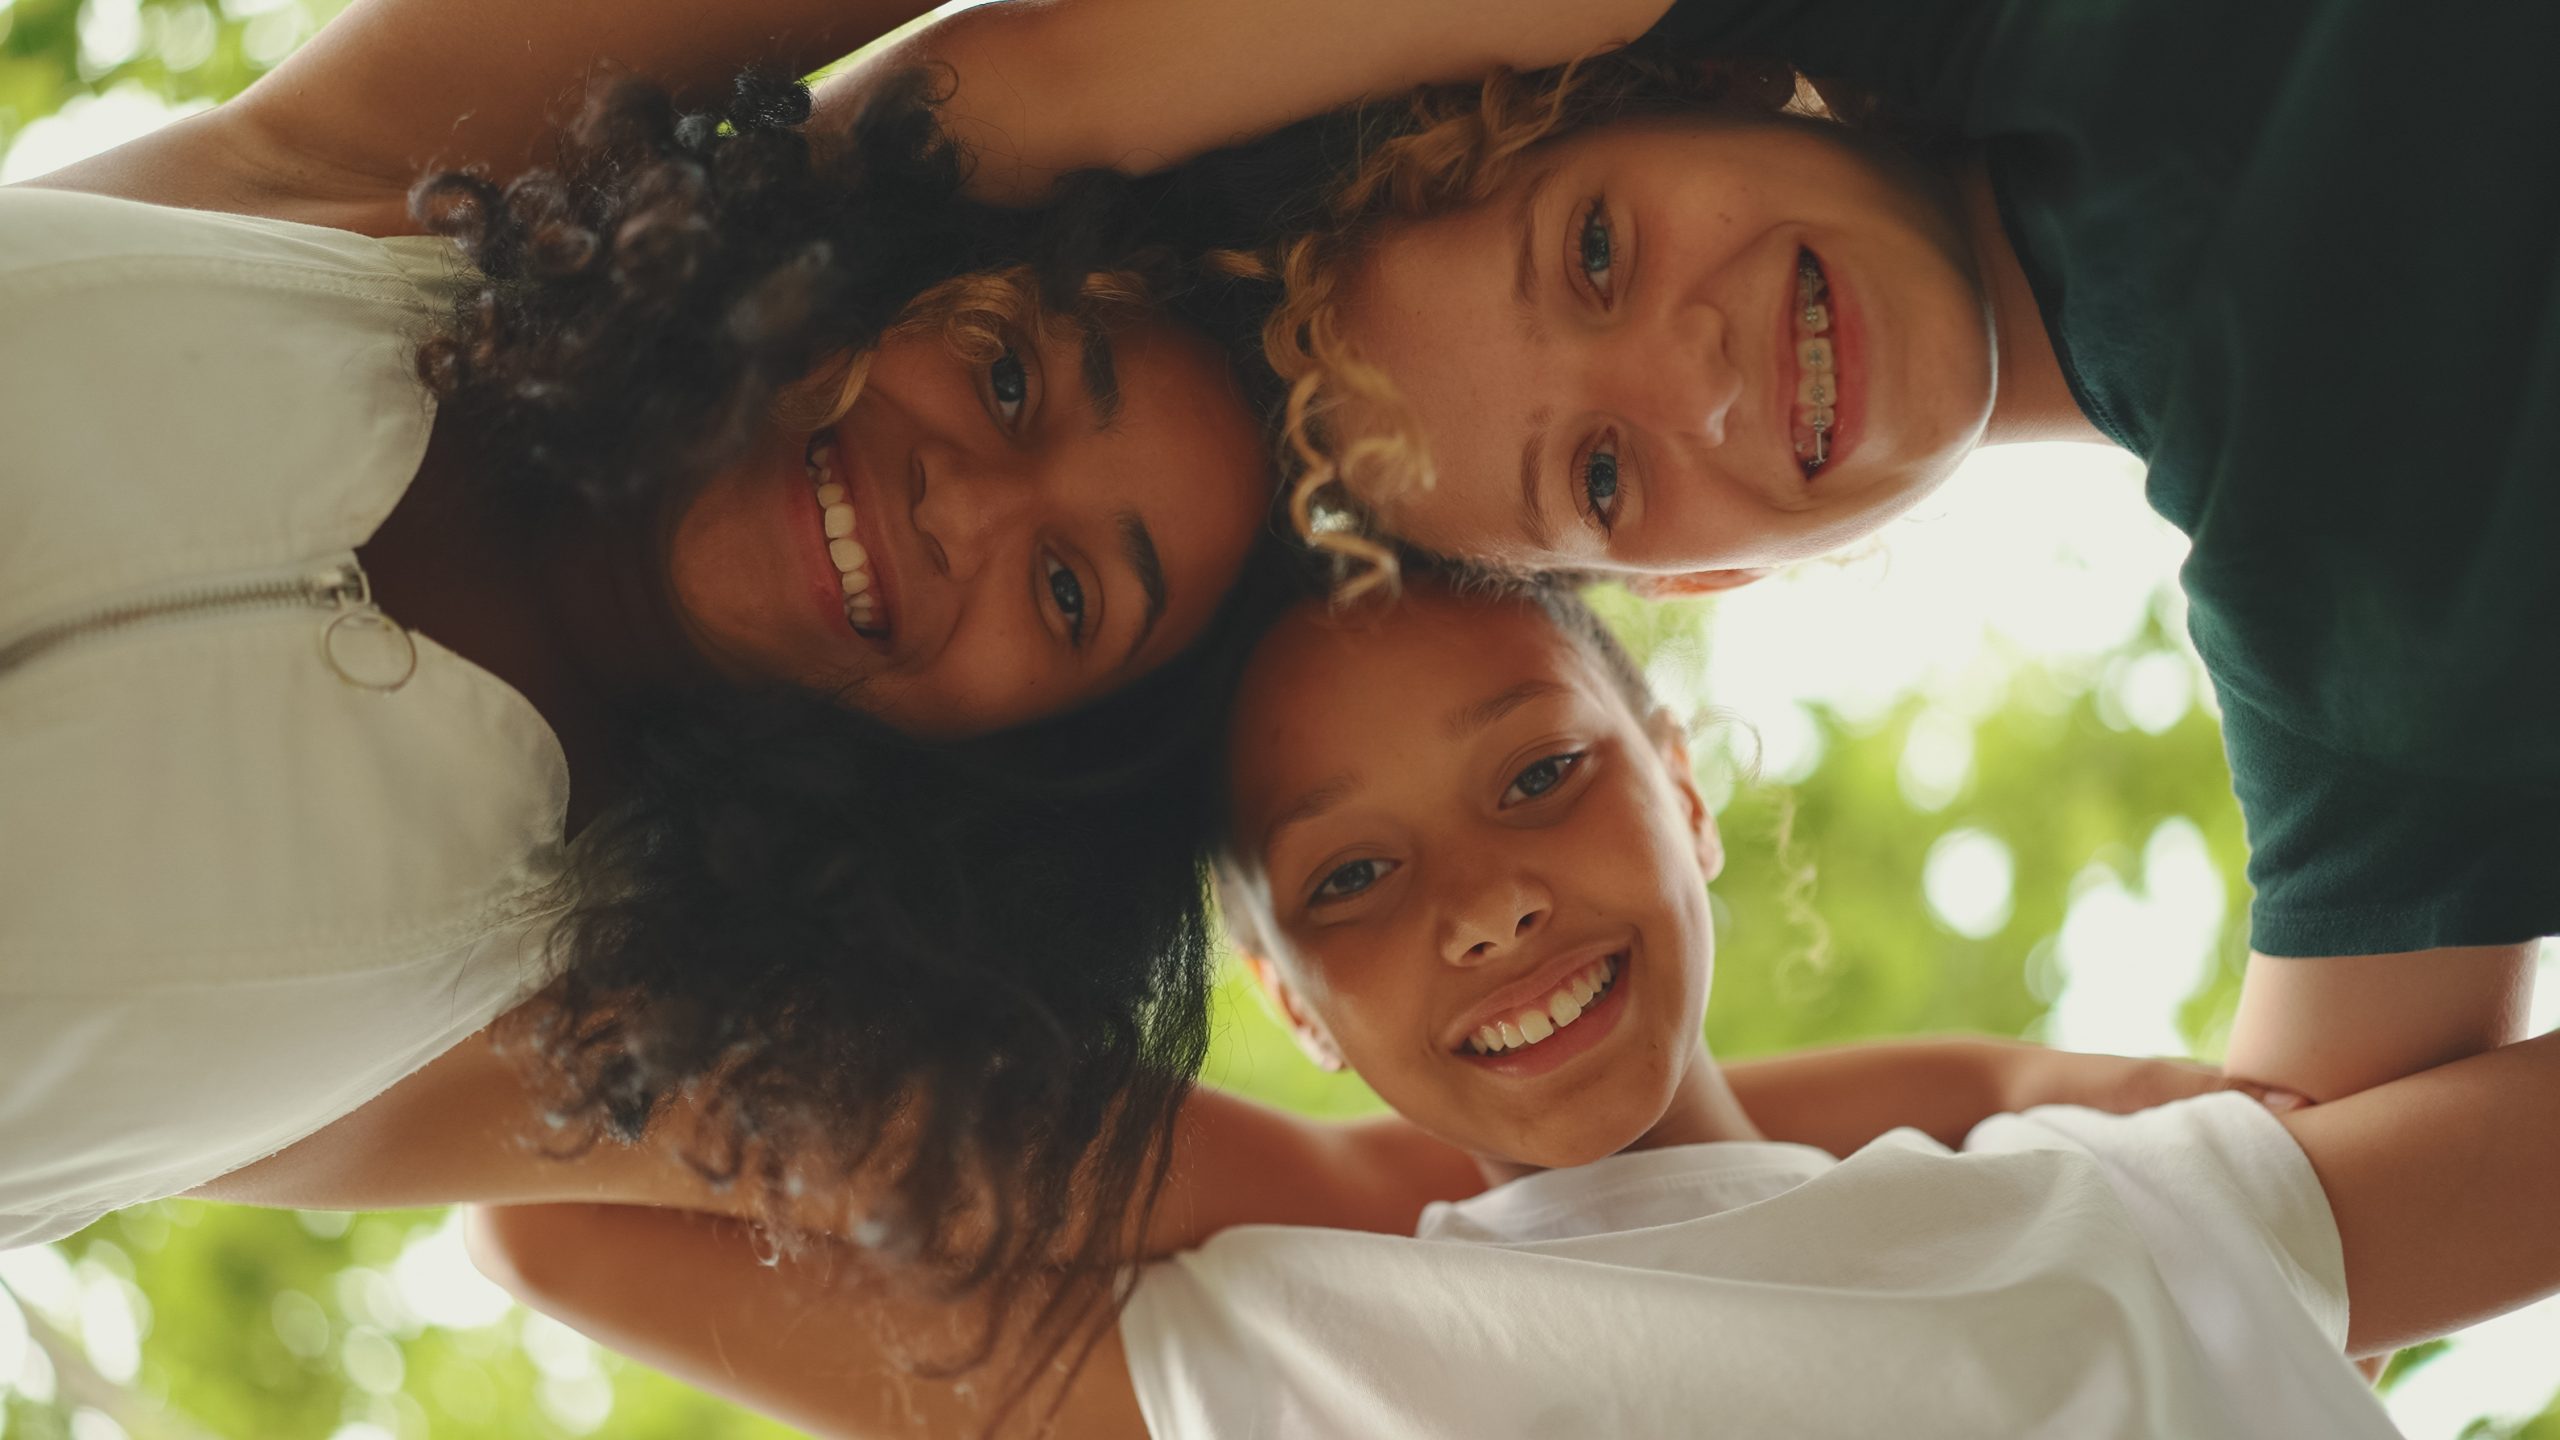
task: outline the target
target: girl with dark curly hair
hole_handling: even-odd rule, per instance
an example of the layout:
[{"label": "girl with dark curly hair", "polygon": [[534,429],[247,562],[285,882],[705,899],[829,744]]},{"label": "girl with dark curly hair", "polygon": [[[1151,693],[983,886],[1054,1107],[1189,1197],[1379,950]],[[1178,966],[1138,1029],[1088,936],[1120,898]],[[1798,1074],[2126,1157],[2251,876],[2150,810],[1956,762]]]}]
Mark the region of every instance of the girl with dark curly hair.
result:
[{"label": "girl with dark curly hair", "polygon": [[[403,1203],[524,1193],[679,1198],[854,1232],[959,1291],[1092,1259],[1153,1190],[1159,1132],[1204,1049],[1208,975],[1196,795],[1166,779],[1204,735],[1196,703],[1269,501],[1264,435],[1211,334],[1216,295],[1113,243],[1107,187],[1053,224],[1003,217],[959,198],[967,162],[934,128],[927,78],[892,79],[815,126],[806,89],[743,64],[805,66],[910,15],[911,4],[766,4],[755,12],[386,2],[358,6],[240,100],[0,197],[0,427],[10,447],[0,510],[0,1246],[63,1236],[108,1209],[182,1191],[284,1203]],[[1063,1335],[1085,1293],[1066,1288],[1035,1329]]]},{"label": "girl with dark curly hair", "polygon": [[[1249,223],[1225,234],[1287,289],[1267,335],[1272,363],[1291,381],[1292,505],[1318,542],[1383,576],[1392,540],[1501,570],[1621,574],[1663,591],[1722,589],[1851,542],[1913,505],[1979,445],[2037,438],[2118,444],[2148,464],[2147,496],[2195,545],[2181,575],[2250,832],[2253,955],[2229,1056],[2245,1073],[2331,1097],[2515,1036],[2539,936],[2560,931],[2560,673],[2547,660],[2560,609],[2556,313],[2547,302],[2560,245],[2560,190],[2547,183],[2560,109],[2544,70],[2560,42],[2560,11],[2529,3],[2471,7],[2458,22],[2407,0],[2257,6],[2057,0],[1614,0],[1583,7],[1419,3],[1329,18],[1364,38],[1351,57],[1300,4],[1222,9],[1128,0],[1092,10],[1129,59],[1024,73],[1011,54],[1074,28],[1076,5],[973,15],[945,49],[964,63],[954,112],[1033,135],[1040,116],[1099,104],[1126,152],[1158,166],[1359,95],[1391,97],[1299,132],[1303,185],[1268,185],[1288,141],[1214,162],[1194,186],[1242,164]],[[1484,73],[1484,58],[1544,45],[1557,69]],[[1111,95],[1129,69],[1160,75],[1142,112]]]}]

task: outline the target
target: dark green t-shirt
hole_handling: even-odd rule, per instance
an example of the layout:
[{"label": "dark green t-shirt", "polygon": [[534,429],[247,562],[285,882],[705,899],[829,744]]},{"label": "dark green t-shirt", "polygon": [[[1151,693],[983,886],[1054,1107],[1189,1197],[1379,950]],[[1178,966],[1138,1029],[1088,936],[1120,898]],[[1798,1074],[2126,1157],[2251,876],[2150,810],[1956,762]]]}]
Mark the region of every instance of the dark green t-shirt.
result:
[{"label": "dark green t-shirt", "polygon": [[2560,931],[2560,7],[2547,0],[2247,0],[1680,0],[1655,34],[1697,53],[1773,56],[1854,84],[1982,144],[2001,209],[2077,398],[2092,422],[2149,464],[2149,501],[2194,542],[2181,578],[2191,603],[2190,629],[2221,698],[2227,751],[2252,844],[2253,945],[2275,955],[2368,953],[2514,941]]}]

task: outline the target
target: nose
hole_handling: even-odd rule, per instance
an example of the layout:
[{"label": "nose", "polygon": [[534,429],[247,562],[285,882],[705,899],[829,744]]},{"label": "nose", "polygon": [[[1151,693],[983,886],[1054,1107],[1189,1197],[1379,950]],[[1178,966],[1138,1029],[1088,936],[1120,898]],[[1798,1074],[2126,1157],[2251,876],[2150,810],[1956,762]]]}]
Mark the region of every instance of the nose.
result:
[{"label": "nose", "polygon": [[917,493],[912,512],[913,523],[928,557],[946,577],[961,583],[973,578],[998,548],[999,538],[1026,522],[1038,501],[1039,488],[1029,476],[1015,473],[997,458],[954,447],[933,447],[917,452]]},{"label": "nose", "polygon": [[1728,352],[1731,328],[1722,309],[1703,301],[1691,300],[1667,308],[1654,325],[1626,327],[1610,338],[1603,403],[1639,428],[1660,435],[1691,438],[1711,447],[1724,443],[1729,415],[1743,394],[1743,375]]},{"label": "nose", "polygon": [[1512,871],[1478,878],[1455,897],[1445,908],[1439,947],[1445,964],[1472,967],[1506,955],[1512,948],[1535,937],[1552,913],[1552,900],[1545,887],[1523,873]]}]

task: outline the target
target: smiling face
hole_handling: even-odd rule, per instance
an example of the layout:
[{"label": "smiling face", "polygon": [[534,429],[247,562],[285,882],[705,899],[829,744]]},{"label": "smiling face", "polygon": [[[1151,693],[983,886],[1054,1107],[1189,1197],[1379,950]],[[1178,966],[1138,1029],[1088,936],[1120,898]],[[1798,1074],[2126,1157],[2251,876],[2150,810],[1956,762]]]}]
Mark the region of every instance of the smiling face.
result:
[{"label": "smiling face", "polygon": [[1619,121],[1535,149],[1488,201],[1448,215],[1388,225],[1350,276],[1341,304],[1341,336],[1389,377],[1428,440],[1437,484],[1367,499],[1394,533],[1428,549],[1516,568],[1674,573],[1766,567],[1823,554],[1870,532],[1932,489],[1981,439],[1993,392],[1992,323],[1950,199],[1926,178],[1817,121],[1700,119]]},{"label": "smiling face", "polygon": [[1314,605],[1288,616],[1256,651],[1239,698],[1230,747],[1233,827],[1226,900],[1302,1035],[1347,1062],[1405,1117],[1464,1150],[1511,1164],[1550,1167],[1588,1162],[1633,1144],[1661,1119],[1692,1067],[1706,1064],[1701,1032],[1713,950],[1705,884],[1722,863],[1717,836],[1693,788],[1675,729],[1639,720],[1599,664],[1529,604],[1464,602],[1419,588],[1371,621],[1336,622]]},{"label": "smiling face", "polygon": [[1266,447],[1224,360],[1205,337],[1152,320],[1111,331],[1020,338],[993,364],[970,363],[936,335],[896,335],[879,346],[854,408],[823,432],[775,430],[696,495],[675,524],[668,561],[675,602],[696,642],[724,672],[845,691],[849,702],[913,733],[955,737],[1006,728],[1094,700],[1172,657],[1202,630],[1238,571],[1265,509],[1270,481]]}]

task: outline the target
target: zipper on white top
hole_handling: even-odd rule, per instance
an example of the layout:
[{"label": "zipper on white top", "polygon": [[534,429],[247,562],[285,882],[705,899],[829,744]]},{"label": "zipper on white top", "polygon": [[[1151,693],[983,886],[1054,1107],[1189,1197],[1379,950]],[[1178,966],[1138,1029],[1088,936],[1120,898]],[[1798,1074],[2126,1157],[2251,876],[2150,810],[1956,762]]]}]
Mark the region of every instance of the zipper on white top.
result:
[{"label": "zipper on white top", "polygon": [[320,657],[345,684],[384,694],[401,689],[416,672],[418,658],[414,639],[372,601],[369,577],[352,557],[298,573],[192,586],[115,604],[45,625],[0,645],[0,674],[58,647],[162,621],[229,612],[281,609],[325,610],[329,614],[316,631]]}]

